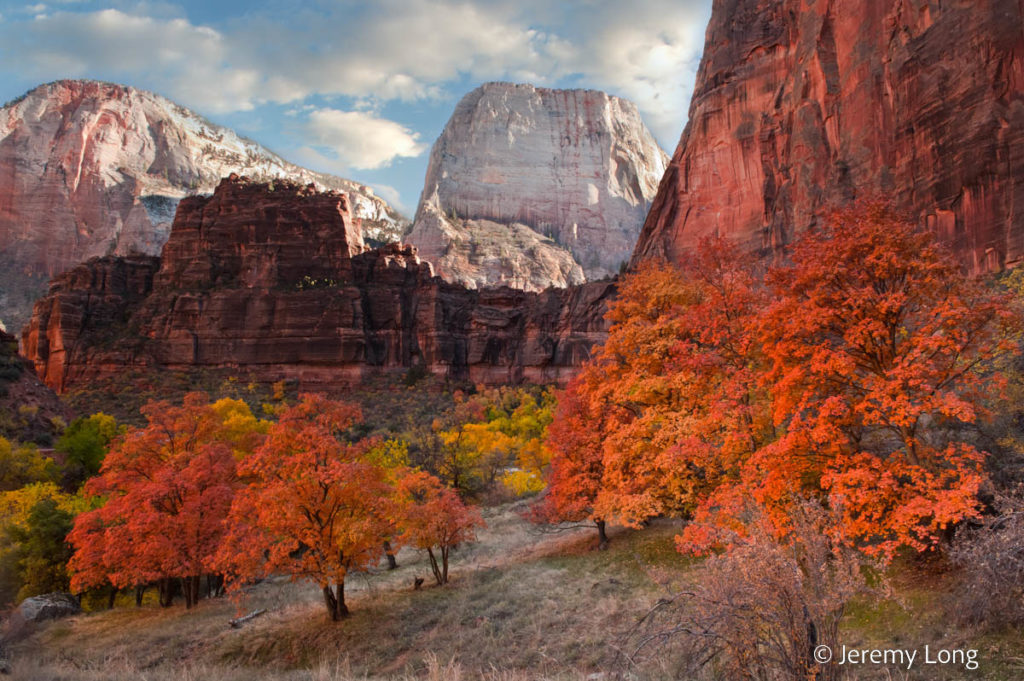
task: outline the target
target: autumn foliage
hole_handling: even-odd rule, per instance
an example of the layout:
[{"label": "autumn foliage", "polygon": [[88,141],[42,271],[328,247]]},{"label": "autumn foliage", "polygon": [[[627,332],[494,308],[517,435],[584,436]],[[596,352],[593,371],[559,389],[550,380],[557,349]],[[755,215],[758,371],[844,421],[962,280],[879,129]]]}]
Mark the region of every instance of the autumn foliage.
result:
[{"label": "autumn foliage", "polygon": [[441,478],[464,495],[477,496],[486,491],[495,489],[497,482],[517,496],[537,493],[544,488],[543,472],[551,459],[544,442],[547,428],[553,418],[554,398],[551,390],[512,388],[489,389],[478,385],[474,394],[455,391],[453,407],[433,421],[432,435],[437,441],[435,461],[424,461]]},{"label": "autumn foliage", "polygon": [[[219,564],[235,584],[276,573],[314,582],[321,589],[329,617],[335,621],[349,614],[345,598],[345,579],[351,572],[368,568],[384,557],[385,541],[391,550],[406,542],[427,550],[440,585],[447,581],[448,554],[453,544],[470,539],[480,516],[468,510],[455,492],[442,487],[437,478],[404,466],[399,457],[387,456],[390,449],[374,439],[356,440],[351,429],[363,420],[358,406],[332,401],[320,395],[303,395],[299,403],[284,410],[260,447],[240,464],[239,473],[249,483],[238,494],[231,509],[228,535],[219,553]],[[438,546],[444,564],[439,574],[432,549]]]},{"label": "autumn foliage", "polygon": [[439,585],[447,582],[450,550],[458,544],[472,539],[483,519],[434,476],[410,467],[403,444],[360,437],[361,413],[357,406],[316,395],[303,395],[297,404],[282,407],[274,424],[255,418],[243,402],[225,399],[211,404],[203,394],[191,393],[180,407],[159,401],[143,409],[149,425],[129,431],[114,444],[98,477],[88,482],[87,491],[102,501],[100,507],[77,516],[69,540],[75,550],[70,565],[74,590],[106,585],[116,588],[180,582],[189,608],[197,602],[201,575],[224,575],[233,588],[276,573],[314,582],[321,588],[330,619],[337,620],[348,614],[344,591],[345,579],[352,571],[365,570],[405,543],[427,551]]},{"label": "autumn foliage", "polygon": [[460,544],[475,539],[475,530],[484,524],[479,512],[465,505],[454,490],[443,486],[436,477],[421,471],[409,471],[397,481],[397,498],[402,509],[400,525],[402,541],[427,552],[435,579],[439,586],[448,583],[449,556],[452,549]]},{"label": "autumn foliage", "polygon": [[230,434],[214,405],[202,393],[190,393],[179,407],[162,401],[149,404],[143,410],[149,425],[130,431],[116,442],[104,462],[99,476],[87,482],[86,492],[106,498],[106,504],[78,516],[68,542],[77,549],[70,562],[73,590],[108,584],[121,588],[179,579],[189,608],[198,600],[200,577],[217,571],[214,559],[226,530],[225,519],[239,485]]},{"label": "autumn foliage", "polygon": [[555,417],[548,431],[548,442],[552,452],[552,458],[548,474],[548,493],[536,507],[536,519],[543,521],[568,521],[575,522],[590,519],[603,528],[604,517],[596,510],[598,495],[602,490],[605,423],[600,410],[594,408],[584,391],[582,378],[572,382],[560,397]]},{"label": "autumn foliage", "polygon": [[344,580],[350,571],[364,568],[379,559],[382,537],[386,536],[385,519],[391,512],[383,468],[365,460],[370,442],[347,442],[345,433],[361,419],[357,406],[331,402],[320,396],[305,396],[300,403],[286,410],[271,429],[264,444],[241,464],[240,473],[252,481],[239,495],[231,511],[231,532],[220,557],[231,576],[249,578],[281,573],[311,580],[321,587],[330,617],[337,620],[348,613],[344,598]]},{"label": "autumn foliage", "polygon": [[722,541],[722,530],[742,530],[752,502],[771,518],[780,534],[786,531],[794,499],[807,495],[823,498],[838,516],[833,532],[869,552],[889,556],[902,546],[922,551],[935,545],[946,528],[977,514],[986,456],[971,438],[971,426],[986,418],[985,401],[1001,389],[1002,381],[992,370],[995,357],[1007,350],[1017,323],[1006,298],[962,274],[956,263],[925,234],[874,205],[833,216],[827,228],[801,235],[789,253],[789,261],[760,272],[727,241],[707,240],[680,270],[653,262],[626,277],[608,318],[614,323],[607,343],[567,389],[548,435],[552,459],[548,505],[556,518],[577,519],[580,515],[634,526],[655,515],[674,514],[694,519],[679,541],[684,550],[704,549]]}]

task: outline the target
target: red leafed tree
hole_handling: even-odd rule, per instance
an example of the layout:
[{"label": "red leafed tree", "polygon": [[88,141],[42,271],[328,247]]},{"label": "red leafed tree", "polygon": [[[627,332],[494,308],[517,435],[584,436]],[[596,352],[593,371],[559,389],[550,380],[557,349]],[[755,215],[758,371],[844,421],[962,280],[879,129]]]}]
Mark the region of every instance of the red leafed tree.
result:
[{"label": "red leafed tree", "polygon": [[951,256],[934,243],[933,236],[888,213],[883,205],[869,205],[835,215],[826,230],[807,233],[794,244],[791,266],[774,269],[768,280],[777,300],[764,314],[760,334],[766,357],[764,381],[771,393],[774,419],[781,437],[758,450],[746,465],[744,486],[769,507],[785,508],[785,498],[803,489],[822,490],[843,513],[841,531],[850,539],[863,541],[869,550],[889,555],[900,545],[922,550],[934,544],[942,530],[978,512],[977,492],[984,478],[982,465],[986,455],[969,442],[965,428],[985,417],[985,400],[1001,388],[1001,377],[989,370],[996,355],[1011,348],[1008,342],[1017,323],[1006,298],[987,289],[984,282],[966,277]]},{"label": "red leafed tree", "polygon": [[703,549],[743,527],[752,502],[785,533],[794,497],[817,496],[841,513],[836,531],[845,539],[886,557],[902,545],[920,550],[933,546],[946,528],[976,514],[986,454],[973,445],[969,430],[986,416],[984,404],[1002,385],[992,360],[1008,349],[1018,323],[1004,298],[966,275],[927,235],[878,206],[861,206],[833,217],[828,228],[802,235],[791,250],[791,261],[760,274],[747,256],[722,240],[706,240],[680,270],[650,262],[625,277],[608,317],[613,323],[609,337],[564,395],[547,441],[553,453],[545,508],[552,519],[601,519],[635,526],[650,516],[672,514],[694,519],[679,541],[683,549]]},{"label": "red leafed tree", "polygon": [[402,541],[416,547],[427,551],[434,576],[439,586],[448,583],[449,557],[451,549],[459,544],[475,539],[475,530],[483,526],[484,522],[479,512],[462,501],[455,490],[444,487],[437,478],[423,471],[410,471],[398,480],[397,493],[402,509]]},{"label": "red leafed tree", "polygon": [[549,428],[548,445],[554,453],[548,476],[549,491],[542,508],[552,520],[577,520],[582,516],[636,526],[650,517],[666,513],[688,515],[725,476],[738,477],[737,465],[770,435],[762,393],[756,388],[757,345],[752,322],[764,301],[754,271],[744,268],[741,253],[722,240],[705,240],[698,255],[678,269],[663,263],[646,263],[624,278],[608,316],[613,323],[608,340],[561,398],[557,416]]},{"label": "red leafed tree", "polygon": [[624,278],[607,317],[614,323],[609,339],[564,392],[556,417],[549,428],[548,444],[553,456],[548,474],[549,490],[539,509],[539,515],[550,521],[575,521],[587,518],[597,523],[602,547],[606,544],[605,523],[614,522],[635,526],[677,505],[672,492],[681,483],[677,473],[687,474],[681,468],[669,465],[670,456],[660,456],[656,442],[661,424],[655,409],[674,409],[678,395],[673,392],[665,363],[680,334],[680,312],[692,299],[693,291],[672,266],[655,262]]},{"label": "red leafed tree", "polygon": [[278,422],[271,427],[264,444],[240,464],[240,473],[250,484],[237,495],[230,516],[231,532],[220,553],[220,563],[234,583],[279,572],[314,582],[321,588],[330,620],[337,621],[348,614],[344,591],[346,577],[350,571],[365,568],[381,558],[383,542],[391,536],[392,524],[387,520],[396,510],[385,468],[367,459],[373,441],[352,442],[349,438],[351,428],[362,421],[359,407],[308,394],[281,414]]},{"label": "red leafed tree", "polygon": [[602,547],[607,544],[606,520],[595,513],[596,500],[602,488],[603,472],[603,415],[592,408],[587,395],[581,394],[583,377],[576,377],[559,396],[555,416],[548,429],[547,445],[551,452],[551,461],[547,474],[547,493],[533,509],[533,521],[538,522],[576,522],[590,519],[597,525]]},{"label": "red leafed tree", "polygon": [[79,515],[68,540],[76,550],[71,560],[72,588],[79,590],[108,583],[120,588],[156,582],[160,583],[164,604],[169,604],[169,581],[179,578],[188,608],[197,603],[201,576],[215,572],[213,560],[225,531],[224,519],[239,485],[230,444],[225,435],[223,424],[203,393],[190,393],[180,407],[164,402],[152,402],[142,409],[149,425],[130,431],[116,443],[105,459],[99,476],[88,482],[86,492],[108,498],[102,507]]}]

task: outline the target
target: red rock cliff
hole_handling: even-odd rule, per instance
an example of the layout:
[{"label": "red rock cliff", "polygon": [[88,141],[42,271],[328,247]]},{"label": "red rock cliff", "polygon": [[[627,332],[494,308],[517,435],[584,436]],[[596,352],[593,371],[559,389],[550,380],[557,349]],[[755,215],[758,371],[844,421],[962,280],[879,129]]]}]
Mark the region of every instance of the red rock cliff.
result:
[{"label": "red rock cliff", "polygon": [[600,282],[571,289],[531,293],[505,288],[472,290],[440,280],[412,247],[393,245],[366,251],[348,213],[345,197],[285,182],[268,185],[233,177],[222,182],[212,197],[182,200],[161,259],[104,257],[91,260],[54,279],[48,295],[36,304],[32,320],[23,333],[23,349],[47,384],[59,392],[127,370],[233,369],[260,380],[296,379],[306,387],[353,385],[369,374],[419,365],[438,375],[488,384],[565,381],[605,333],[604,307],[614,285]]},{"label": "red rock cliff", "polygon": [[676,259],[705,235],[717,233],[739,239],[753,249],[770,249],[786,242],[798,231],[815,226],[829,206],[864,195],[891,198],[897,207],[919,217],[954,248],[973,272],[993,271],[1024,258],[1024,2],[1010,0],[715,0],[689,121],[644,226],[632,262],[656,255]]},{"label": "red rock cliff", "polygon": [[158,254],[166,239],[176,205],[186,195],[212,192],[221,178],[233,172],[266,179],[283,178],[345,192],[353,216],[373,239],[388,240],[400,233],[407,222],[365,185],[296,167],[258,145],[158,95],[116,84],[66,79],[38,87],[0,109],[0,316],[12,329],[25,324],[35,300],[52,277],[89,258],[110,254]]}]

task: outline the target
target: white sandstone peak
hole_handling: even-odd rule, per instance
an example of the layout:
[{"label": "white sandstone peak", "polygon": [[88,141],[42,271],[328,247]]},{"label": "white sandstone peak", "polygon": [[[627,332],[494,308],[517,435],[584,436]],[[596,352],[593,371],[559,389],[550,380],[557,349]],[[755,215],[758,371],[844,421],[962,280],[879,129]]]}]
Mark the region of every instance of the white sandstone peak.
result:
[{"label": "white sandstone peak", "polygon": [[419,247],[421,257],[434,262],[443,277],[471,285],[506,284],[530,290],[569,285],[614,274],[630,255],[668,160],[643,123],[634,103],[596,90],[558,90],[511,83],[487,83],[464,96],[433,147],[417,216],[406,240]]}]

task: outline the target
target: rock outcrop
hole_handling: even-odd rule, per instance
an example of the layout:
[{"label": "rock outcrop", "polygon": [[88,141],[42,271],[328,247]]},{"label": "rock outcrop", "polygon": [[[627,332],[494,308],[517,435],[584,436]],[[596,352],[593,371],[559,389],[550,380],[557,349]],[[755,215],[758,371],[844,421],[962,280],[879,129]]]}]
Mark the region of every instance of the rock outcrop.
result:
[{"label": "rock outcrop", "polygon": [[1024,6],[1017,0],[817,0],[715,0],[687,125],[640,236],[633,262],[657,255],[677,259],[706,235],[719,234],[735,238],[753,249],[770,250],[788,242],[796,232],[815,226],[830,207],[857,197],[882,197],[934,229],[975,273],[996,270],[1024,258]]},{"label": "rock outcrop", "polygon": [[60,81],[39,87],[0,109],[0,316],[10,328],[20,328],[26,321],[33,302],[51,277],[91,257],[113,254],[158,254],[166,239],[178,202],[187,195],[210,193],[222,178],[233,172],[265,179],[279,177],[347,193],[353,219],[361,220],[365,235],[382,242],[397,239],[409,223],[368,188],[348,180],[308,171],[162,97],[125,86],[89,81]]},{"label": "rock outcrop", "polygon": [[18,354],[18,338],[0,330],[0,436],[14,441],[50,446],[53,442],[60,421],[67,423],[70,418],[70,412],[53,391],[41,382],[35,373],[33,365]]},{"label": "rock outcrop", "polygon": [[83,611],[78,601],[72,594],[56,592],[24,599],[14,610],[5,625],[3,635],[0,641],[15,641],[29,634],[40,623],[81,614]]},{"label": "rock outcrop", "polygon": [[505,285],[532,291],[578,284],[616,273],[628,259],[668,159],[644,125],[633,103],[594,90],[555,90],[503,83],[488,83],[464,96],[432,150],[424,187],[414,224],[407,238],[446,280],[461,282],[471,287]]},{"label": "rock outcrop", "polygon": [[366,250],[345,194],[317,192],[311,187],[284,182],[269,185],[234,177],[224,180],[212,196],[183,199],[162,257],[97,257],[55,278],[22,335],[23,350],[45,382],[60,392],[127,371],[227,369],[259,381],[296,380],[305,388],[356,385],[369,375],[420,367],[440,376],[477,383],[564,382],[606,333],[605,305],[615,286],[605,281],[568,289],[531,293],[505,287],[474,290],[440,280],[412,247],[395,244]]}]

